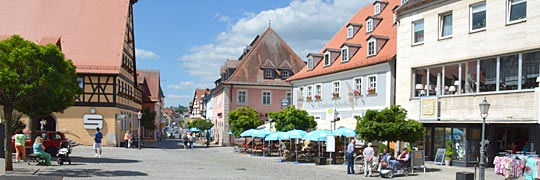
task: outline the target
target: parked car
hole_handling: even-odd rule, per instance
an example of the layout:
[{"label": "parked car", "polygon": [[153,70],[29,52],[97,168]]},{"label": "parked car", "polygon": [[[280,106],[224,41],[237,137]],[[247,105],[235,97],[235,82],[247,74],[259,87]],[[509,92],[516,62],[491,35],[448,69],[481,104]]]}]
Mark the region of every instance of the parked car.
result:
[{"label": "parked car", "polygon": [[[63,142],[67,142],[67,140],[62,132],[54,131],[48,131],[44,132],[40,131],[37,131],[37,135],[40,136],[46,135],[44,139],[43,137],[43,144],[45,148],[45,151],[53,156],[56,156],[60,148],[60,144]],[[28,154],[33,153],[32,149],[33,145],[33,143],[31,140],[31,135],[28,133],[24,135],[26,135],[26,139],[25,146]],[[13,135],[12,138],[12,148],[13,146],[12,152],[15,152],[15,140]]]}]

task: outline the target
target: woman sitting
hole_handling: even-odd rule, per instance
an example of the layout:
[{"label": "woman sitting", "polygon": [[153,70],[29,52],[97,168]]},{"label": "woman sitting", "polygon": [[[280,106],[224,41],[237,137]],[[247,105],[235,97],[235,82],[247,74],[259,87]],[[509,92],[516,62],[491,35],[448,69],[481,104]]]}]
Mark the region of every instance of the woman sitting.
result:
[{"label": "woman sitting", "polygon": [[42,139],[41,137],[37,137],[33,145],[33,150],[35,155],[37,156],[41,156],[45,161],[47,166],[51,165],[51,155],[48,153],[44,151],[44,147],[42,143]]}]

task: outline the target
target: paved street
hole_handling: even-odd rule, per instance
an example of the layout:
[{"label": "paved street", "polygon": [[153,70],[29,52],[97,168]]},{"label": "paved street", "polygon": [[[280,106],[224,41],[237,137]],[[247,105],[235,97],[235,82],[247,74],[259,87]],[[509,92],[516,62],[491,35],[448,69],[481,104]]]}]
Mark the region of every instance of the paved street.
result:
[{"label": "paved street", "polygon": [[[55,162],[50,167],[40,166],[30,166],[25,163],[14,163],[15,172],[6,175],[0,179],[14,179],[14,176],[33,176],[25,178],[38,179],[59,179],[52,176],[60,176],[64,179],[169,179],[300,179],[371,179],[380,178],[377,173],[374,177],[365,177],[361,175],[346,175],[346,165],[329,165],[317,166],[312,163],[296,164],[288,162],[280,163],[275,157],[265,158],[235,153],[231,147],[215,147],[205,148],[199,145],[193,150],[184,150],[177,139],[155,144],[145,144],[153,147],[140,150],[108,147],[104,148],[103,158],[94,158],[91,147],[85,146],[74,147],[72,156],[74,164],[60,166]],[[427,173],[416,172],[408,177],[394,177],[398,179],[430,180],[437,179],[455,179],[455,172],[465,170],[473,173],[473,168],[452,167],[429,165],[431,161],[427,163],[430,168]],[[501,177],[495,176],[492,169],[487,169],[486,174],[486,179],[504,179]]]}]

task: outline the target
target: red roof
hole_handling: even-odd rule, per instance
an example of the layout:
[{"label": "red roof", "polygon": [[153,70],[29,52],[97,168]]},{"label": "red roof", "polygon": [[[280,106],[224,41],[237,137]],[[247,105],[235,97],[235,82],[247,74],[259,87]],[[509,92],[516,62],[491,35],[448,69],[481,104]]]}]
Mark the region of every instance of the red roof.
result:
[{"label": "red roof", "polygon": [[[365,24],[366,18],[370,17],[374,17],[374,6],[370,4],[360,9],[334,36],[320,51],[321,55],[326,49],[340,49],[345,44],[353,44],[357,48],[359,43],[361,46],[359,50],[350,58],[348,62],[341,63],[341,54],[330,66],[324,67],[324,60],[321,60],[318,64],[314,64],[314,68],[308,71],[307,66],[295,75],[286,80],[289,81],[302,79],[330,74],[334,73],[358,68],[386,62],[393,59],[396,55],[396,27],[393,22],[393,13],[392,8],[401,2],[398,0],[389,0],[387,4],[379,15],[375,16],[382,19],[372,32],[366,34],[366,27],[362,26],[360,30],[350,39],[347,38],[347,26],[350,24]],[[384,40],[387,38],[386,42],[383,47],[379,50],[375,56],[367,57],[367,40],[370,36]]]},{"label": "red roof", "polygon": [[140,84],[144,82],[145,79],[149,90],[149,94],[148,94],[151,101],[156,102],[160,101],[161,96],[162,96],[161,92],[160,79],[160,71],[158,70],[137,70],[138,73],[137,78],[138,83]]},{"label": "red roof", "polygon": [[130,5],[130,0],[48,0],[44,1],[40,0],[0,0],[0,36],[2,37],[17,34],[24,38],[39,44],[50,43],[60,40],[62,52],[77,66],[77,72],[102,73],[118,73],[121,66],[124,42],[124,38],[127,26],[127,21]]}]

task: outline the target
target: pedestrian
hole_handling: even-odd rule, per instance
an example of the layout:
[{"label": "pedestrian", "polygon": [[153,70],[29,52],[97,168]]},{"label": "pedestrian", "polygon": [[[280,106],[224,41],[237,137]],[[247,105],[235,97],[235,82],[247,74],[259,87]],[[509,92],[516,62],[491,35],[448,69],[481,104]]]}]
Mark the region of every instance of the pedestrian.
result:
[{"label": "pedestrian", "polygon": [[127,130],[124,136],[125,146],[125,148],[130,148],[130,144],[132,137],[129,130]]},{"label": "pedestrian", "polygon": [[156,133],[157,141],[160,142],[161,140],[161,132],[160,131],[156,131]]},{"label": "pedestrian", "polygon": [[51,155],[48,153],[44,151],[44,147],[42,143],[42,138],[38,136],[38,138],[37,136],[33,145],[33,150],[35,155],[40,156],[44,159],[47,166],[51,165]]},{"label": "pedestrian", "polygon": [[182,139],[183,141],[185,151],[186,149],[187,151],[188,143],[189,139],[188,138],[189,134],[185,133],[184,134],[184,135]]},{"label": "pedestrian", "polygon": [[27,161],[26,154],[25,144],[26,140],[26,136],[23,131],[23,129],[20,129],[16,131],[15,139],[16,159],[15,161],[18,162],[20,161],[19,157],[22,156],[23,161]]},{"label": "pedestrian", "polygon": [[40,122],[40,129],[42,132],[42,137],[45,138],[46,138],[46,132],[45,134],[46,129],[45,131],[45,126],[47,123],[48,122],[44,119],[43,118]]},{"label": "pedestrian", "polygon": [[355,139],[351,140],[347,147],[346,157],[347,163],[347,174],[355,174],[354,167],[354,161],[353,157],[355,145]]},{"label": "pedestrian", "polygon": [[191,150],[193,150],[194,144],[196,140],[196,138],[195,133],[192,133],[189,139],[189,145]]},{"label": "pedestrian", "polygon": [[372,146],[372,143],[368,143],[368,147],[367,147],[363,150],[364,162],[364,173],[367,178],[368,174],[370,177],[372,174],[372,166],[374,154],[374,150]]},{"label": "pedestrian", "polygon": [[97,126],[96,131],[94,134],[94,143],[93,148],[95,152],[95,157],[101,158],[102,150],[102,140],[103,136],[101,132],[99,126],[98,128]]}]

